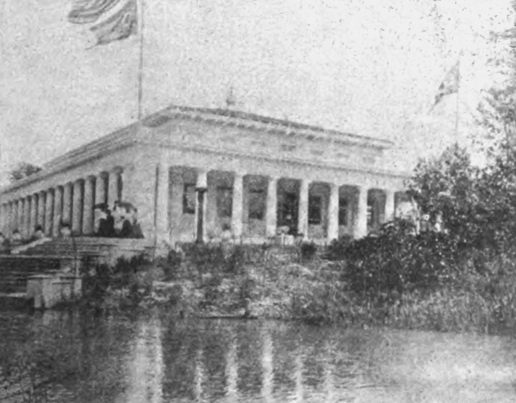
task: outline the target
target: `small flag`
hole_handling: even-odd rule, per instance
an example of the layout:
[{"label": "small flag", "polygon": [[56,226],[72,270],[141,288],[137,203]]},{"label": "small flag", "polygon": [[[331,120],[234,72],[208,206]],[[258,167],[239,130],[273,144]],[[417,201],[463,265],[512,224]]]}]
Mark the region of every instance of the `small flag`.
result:
[{"label": "small flag", "polygon": [[435,99],[434,106],[441,101],[443,97],[450,94],[458,92],[460,76],[459,61],[448,71],[443,81],[440,85],[438,89],[438,93],[436,94]]},{"label": "small flag", "polygon": [[83,24],[92,23],[96,21],[105,13],[115,6],[120,3],[121,0],[73,0],[72,9],[69,14],[68,17],[69,22],[77,24]]},{"label": "small flag", "polygon": [[96,45],[104,45],[116,41],[125,39],[137,33],[137,7],[136,0],[74,0],[72,4],[72,9],[68,16],[69,22],[76,24],[95,24],[90,27],[90,31],[96,36]]}]

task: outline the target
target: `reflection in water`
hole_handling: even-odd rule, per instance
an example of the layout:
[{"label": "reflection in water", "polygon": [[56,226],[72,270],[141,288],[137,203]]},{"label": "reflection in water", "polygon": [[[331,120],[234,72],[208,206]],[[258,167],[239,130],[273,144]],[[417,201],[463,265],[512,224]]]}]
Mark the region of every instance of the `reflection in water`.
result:
[{"label": "reflection in water", "polygon": [[159,403],[163,401],[162,389],[163,377],[163,359],[162,342],[160,333],[161,329],[158,321],[154,320],[152,321],[142,321],[137,323],[138,332],[130,351],[127,364],[127,389],[124,395],[123,401],[129,403],[138,403],[142,402]]},{"label": "reflection in water", "polygon": [[273,401],[273,388],[272,388],[274,372],[273,359],[273,350],[272,339],[268,330],[265,326],[260,329],[260,333],[262,344],[262,362],[263,382],[261,394],[265,402],[269,403]]},{"label": "reflection in water", "polygon": [[[25,338],[29,345],[51,351],[58,346],[64,370],[61,374],[75,374],[54,379],[50,393],[54,402],[127,402],[131,403],[200,402],[404,402],[515,402],[516,362],[516,347],[510,338],[382,330],[356,330],[328,327],[313,327],[292,323],[250,321],[168,320],[156,317],[135,319],[82,317],[76,314],[50,312],[40,316],[0,313],[0,345],[7,350],[22,352]],[[16,327],[6,325],[6,315],[14,316]],[[0,391],[0,400],[16,402],[16,398],[6,400]]]},{"label": "reflection in water", "polygon": [[238,394],[237,396],[238,387],[237,383],[238,379],[237,346],[235,338],[231,338],[227,351],[226,358],[226,367],[225,371],[227,386],[227,392],[228,402],[238,402]]}]

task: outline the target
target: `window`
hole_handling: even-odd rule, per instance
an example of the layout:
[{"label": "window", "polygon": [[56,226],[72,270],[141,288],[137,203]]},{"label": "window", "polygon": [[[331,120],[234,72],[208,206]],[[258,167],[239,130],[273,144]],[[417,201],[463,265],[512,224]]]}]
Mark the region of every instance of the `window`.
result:
[{"label": "window", "polygon": [[322,197],[320,196],[311,196],[313,195],[309,196],[309,216],[308,218],[309,224],[321,224],[322,218],[321,220],[322,213],[321,215],[322,205]]},{"label": "window", "polygon": [[266,209],[265,203],[264,190],[255,190],[249,189],[249,198],[248,203],[249,207],[249,211],[248,215],[249,219],[263,220],[265,213],[265,207]]},{"label": "window", "polygon": [[195,214],[195,196],[196,198],[195,184],[190,184],[186,183],[184,184],[183,197],[183,214]]},{"label": "window", "polygon": [[231,187],[223,187],[221,186],[217,188],[217,211],[218,217],[222,218],[231,217],[232,215],[232,196],[233,192]]},{"label": "window", "polygon": [[338,218],[339,222],[339,226],[348,226],[348,200],[343,198],[342,198],[340,199],[339,200],[339,216]]},{"label": "window", "polygon": [[284,193],[283,197],[279,200],[281,200],[277,214],[278,220],[278,227],[283,226],[287,226],[293,229],[297,224],[298,202],[297,194],[293,193]]}]

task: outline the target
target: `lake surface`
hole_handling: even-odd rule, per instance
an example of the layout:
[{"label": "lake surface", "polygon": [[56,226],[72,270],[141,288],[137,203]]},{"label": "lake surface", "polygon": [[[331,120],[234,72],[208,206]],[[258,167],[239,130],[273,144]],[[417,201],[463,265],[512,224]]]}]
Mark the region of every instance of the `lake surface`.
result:
[{"label": "lake surface", "polygon": [[[510,337],[501,337],[376,329],[367,330],[309,326],[303,324],[266,321],[208,320],[174,320],[155,315],[140,316],[135,318],[82,316],[76,313],[54,312],[30,315],[17,312],[0,312],[0,342],[4,384],[0,390],[0,402],[22,402],[22,392],[33,401],[74,402],[153,402],[462,402],[516,402],[516,340]],[[8,385],[4,379],[9,376],[18,380]]]}]

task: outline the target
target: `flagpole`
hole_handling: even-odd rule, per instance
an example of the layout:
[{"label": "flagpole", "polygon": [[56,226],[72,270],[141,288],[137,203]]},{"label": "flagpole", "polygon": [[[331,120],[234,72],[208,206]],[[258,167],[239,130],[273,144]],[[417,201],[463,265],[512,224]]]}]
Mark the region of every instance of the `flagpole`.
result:
[{"label": "flagpole", "polygon": [[142,117],[143,86],[143,59],[144,47],[144,0],[138,0],[138,5],[139,25],[140,40],[139,53],[138,79],[138,110],[137,119],[140,124]]}]

